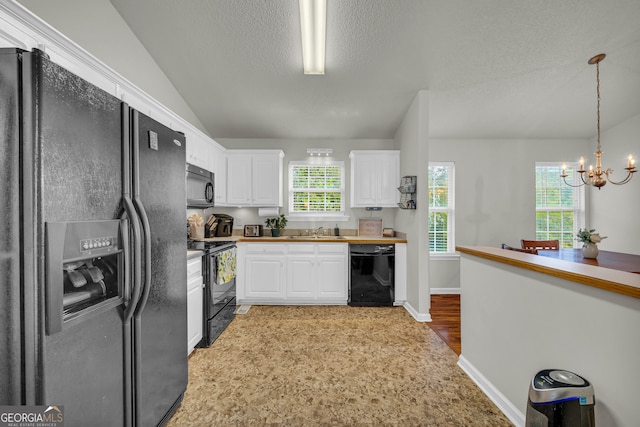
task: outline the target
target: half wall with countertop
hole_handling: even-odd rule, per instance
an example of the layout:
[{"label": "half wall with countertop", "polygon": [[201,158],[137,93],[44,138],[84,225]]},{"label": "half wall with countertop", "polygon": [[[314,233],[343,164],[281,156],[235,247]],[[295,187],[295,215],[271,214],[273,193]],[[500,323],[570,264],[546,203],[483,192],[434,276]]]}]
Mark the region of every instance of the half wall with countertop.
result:
[{"label": "half wall with countertop", "polygon": [[457,247],[461,254],[461,318],[462,352],[458,363],[516,425],[523,427],[530,381],[539,370],[547,368],[571,370],[586,378],[594,385],[596,400],[596,424],[616,427],[636,425],[640,415],[635,396],[636,384],[634,379],[640,378],[638,359],[640,352],[640,336],[637,331],[640,320],[640,275],[490,247]]}]

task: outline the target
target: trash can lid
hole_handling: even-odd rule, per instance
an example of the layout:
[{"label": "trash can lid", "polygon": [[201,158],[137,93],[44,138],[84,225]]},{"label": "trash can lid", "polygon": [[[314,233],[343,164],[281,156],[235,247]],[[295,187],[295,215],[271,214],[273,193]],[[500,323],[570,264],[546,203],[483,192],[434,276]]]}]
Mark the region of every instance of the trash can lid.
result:
[{"label": "trash can lid", "polygon": [[564,400],[579,399],[581,404],[594,404],[594,393],[593,386],[584,378],[572,372],[560,369],[546,369],[537,373],[532,380],[529,392],[529,399],[534,403],[549,403]]}]

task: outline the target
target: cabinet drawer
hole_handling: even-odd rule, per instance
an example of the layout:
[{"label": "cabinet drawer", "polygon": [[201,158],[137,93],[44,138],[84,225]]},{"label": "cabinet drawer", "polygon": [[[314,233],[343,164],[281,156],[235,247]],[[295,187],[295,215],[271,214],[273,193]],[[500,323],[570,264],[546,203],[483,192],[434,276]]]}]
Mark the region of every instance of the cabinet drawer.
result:
[{"label": "cabinet drawer", "polygon": [[187,279],[188,281],[197,276],[202,276],[202,257],[198,257],[187,261]]},{"label": "cabinet drawer", "polygon": [[318,254],[342,254],[346,255],[348,252],[348,243],[322,243],[318,245]]},{"label": "cabinet drawer", "polygon": [[278,244],[260,243],[254,244],[252,243],[247,245],[247,254],[286,254],[286,246],[283,244]]},{"label": "cabinet drawer", "polygon": [[313,254],[315,251],[315,243],[295,243],[287,245],[287,250],[288,254]]},{"label": "cabinet drawer", "polygon": [[203,280],[202,276],[197,276],[193,278],[188,280],[187,285],[187,292],[188,292],[195,288],[204,286],[203,285]]}]

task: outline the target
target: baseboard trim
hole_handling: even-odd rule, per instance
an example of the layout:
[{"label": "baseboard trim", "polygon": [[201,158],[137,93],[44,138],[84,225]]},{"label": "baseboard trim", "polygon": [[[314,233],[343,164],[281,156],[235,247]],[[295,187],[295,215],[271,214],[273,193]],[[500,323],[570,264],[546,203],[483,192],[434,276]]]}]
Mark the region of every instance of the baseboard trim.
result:
[{"label": "baseboard trim", "polygon": [[402,305],[411,315],[416,321],[421,322],[429,322],[433,321],[429,313],[423,314],[424,313],[419,313],[410,303],[406,302]]},{"label": "baseboard trim", "polygon": [[462,355],[460,355],[458,361],[458,365],[476,384],[503,413],[508,419],[518,427],[525,427],[525,415],[516,408],[509,399],[508,399]]},{"label": "baseboard trim", "polygon": [[431,288],[430,290],[430,294],[434,295],[435,294],[460,294],[460,288]]}]

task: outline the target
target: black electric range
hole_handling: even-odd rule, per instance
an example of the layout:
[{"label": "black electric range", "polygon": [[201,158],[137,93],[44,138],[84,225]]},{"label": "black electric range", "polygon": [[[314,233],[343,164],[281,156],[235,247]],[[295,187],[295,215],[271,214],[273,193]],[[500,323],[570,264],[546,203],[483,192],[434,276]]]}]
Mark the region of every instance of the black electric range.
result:
[{"label": "black electric range", "polygon": [[232,250],[235,255],[236,241],[200,241],[188,240],[188,250],[202,250],[205,254],[203,258],[204,286],[203,307],[203,338],[195,347],[209,347],[234,319],[236,310],[236,277],[226,280],[219,279],[220,258],[225,251]]}]

